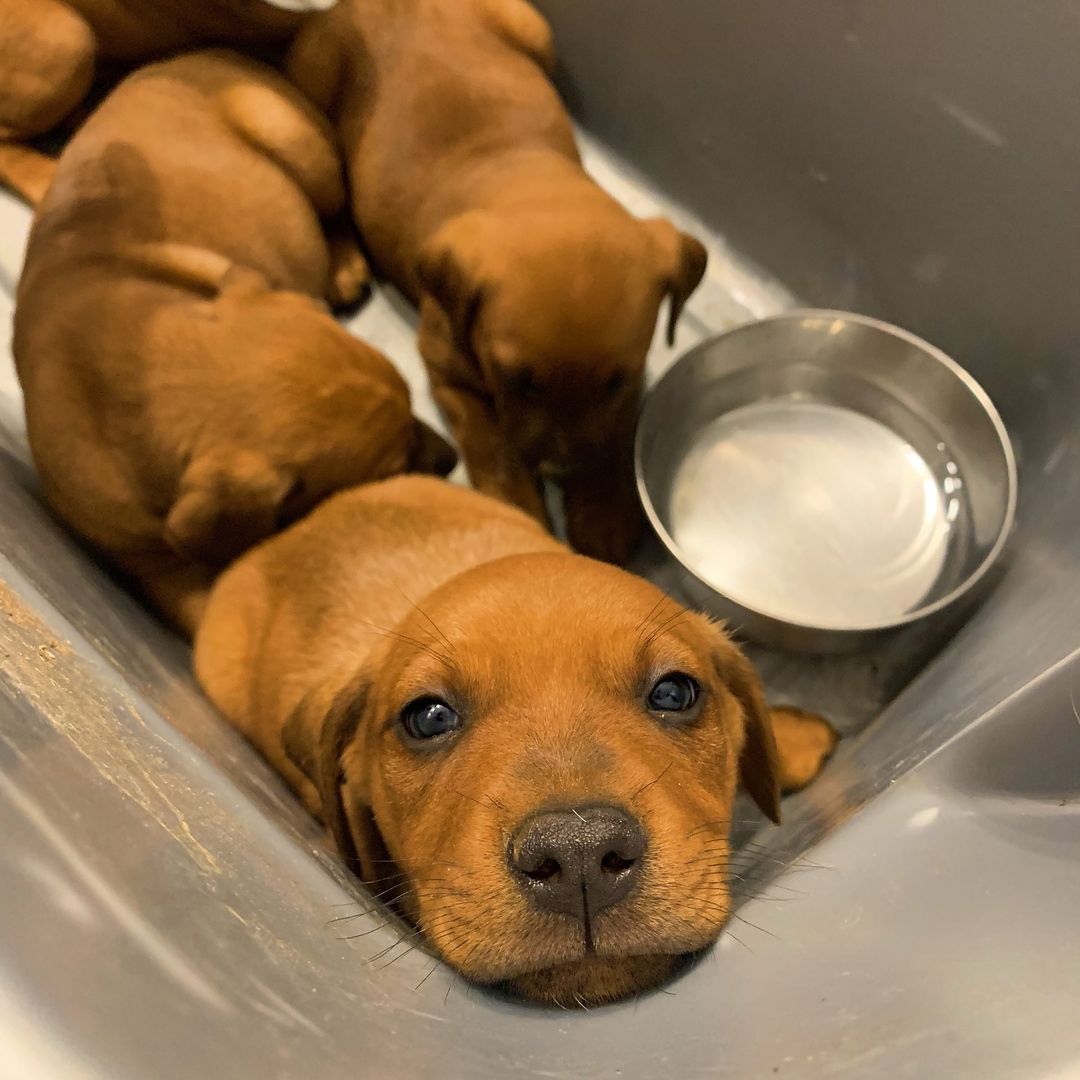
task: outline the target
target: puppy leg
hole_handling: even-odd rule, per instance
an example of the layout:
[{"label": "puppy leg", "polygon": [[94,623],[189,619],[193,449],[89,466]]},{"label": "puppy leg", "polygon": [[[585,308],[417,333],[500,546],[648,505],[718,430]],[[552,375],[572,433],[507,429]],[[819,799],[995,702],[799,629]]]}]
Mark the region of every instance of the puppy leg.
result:
[{"label": "puppy leg", "polygon": [[357,305],[366,299],[372,288],[371,272],[366,259],[360,249],[356,232],[351,220],[345,215],[339,215],[326,225],[326,237],[330,254],[330,280],[328,284],[326,299],[332,308],[345,308]]},{"label": "puppy leg", "polygon": [[489,15],[500,34],[532,57],[549,76],[554,73],[556,61],[553,37],[550,26],[544,17],[527,0],[488,0],[487,7]]},{"label": "puppy leg", "polygon": [[839,735],[833,727],[821,717],[790,707],[778,707],[770,711],[780,766],[780,786],[785,793],[796,792],[807,786],[819,773],[839,742]]},{"label": "puppy leg", "polygon": [[60,122],[85,96],[93,79],[96,48],[95,36],[89,25],[66,4],[55,0],[4,0],[0,5],[0,138],[22,139],[46,132]]},{"label": "puppy leg", "polygon": [[298,480],[263,454],[234,447],[220,447],[196,456],[186,468],[180,481],[176,498],[165,520],[164,533],[166,541],[178,555],[193,562],[221,566],[277,530],[282,507]]},{"label": "puppy leg", "polygon": [[0,183],[7,187],[33,208],[40,203],[49,187],[56,169],[56,160],[20,144],[0,142]]},{"label": "puppy leg", "polygon": [[510,451],[502,437],[491,405],[476,392],[466,388],[437,381],[437,373],[432,373],[432,388],[434,397],[460,450],[472,483],[479,491],[501,498],[522,509],[547,527],[549,523],[539,481]]},{"label": "puppy leg", "polygon": [[219,100],[219,107],[225,119],[236,132],[258,150],[271,158],[297,182],[311,200],[320,217],[327,218],[339,213],[345,205],[345,189],[341,165],[334,147],[334,138],[327,121],[306,102],[295,96],[292,100],[265,85],[240,83],[223,92]]},{"label": "puppy leg", "polygon": [[338,22],[350,18],[342,4],[325,15],[308,20],[291,45],[283,65],[284,75],[323,113],[332,116],[337,114],[344,84],[350,65],[345,44],[348,35]]},{"label": "puppy leg", "polygon": [[618,565],[625,565],[633,554],[642,532],[643,518],[628,462],[612,460],[606,464],[591,468],[587,471],[568,475],[562,481],[567,538],[571,546],[582,554]]}]

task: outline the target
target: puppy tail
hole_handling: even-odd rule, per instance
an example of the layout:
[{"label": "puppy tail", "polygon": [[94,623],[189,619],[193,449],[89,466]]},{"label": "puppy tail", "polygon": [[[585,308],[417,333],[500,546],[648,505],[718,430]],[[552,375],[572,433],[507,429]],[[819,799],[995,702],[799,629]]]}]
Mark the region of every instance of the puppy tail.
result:
[{"label": "puppy tail", "polygon": [[51,184],[57,165],[57,161],[28,146],[12,142],[0,141],[0,183],[30,206],[36,208],[41,202]]}]

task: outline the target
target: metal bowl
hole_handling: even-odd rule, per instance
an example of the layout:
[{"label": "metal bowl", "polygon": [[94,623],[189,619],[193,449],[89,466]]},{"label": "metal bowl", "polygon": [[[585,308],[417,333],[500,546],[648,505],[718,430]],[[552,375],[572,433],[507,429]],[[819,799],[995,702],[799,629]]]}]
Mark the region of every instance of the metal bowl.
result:
[{"label": "metal bowl", "polygon": [[818,652],[846,651],[869,643],[894,629],[929,619],[974,593],[1000,555],[1013,524],[1017,489],[1016,465],[1007,432],[989,398],[976,382],[944,353],[908,332],[869,317],[827,310],[797,310],[739,327],[698,346],[675,363],[646,398],[636,434],[635,463],[639,493],[651,524],[670,553],[706,592],[705,604],[758,642]]}]

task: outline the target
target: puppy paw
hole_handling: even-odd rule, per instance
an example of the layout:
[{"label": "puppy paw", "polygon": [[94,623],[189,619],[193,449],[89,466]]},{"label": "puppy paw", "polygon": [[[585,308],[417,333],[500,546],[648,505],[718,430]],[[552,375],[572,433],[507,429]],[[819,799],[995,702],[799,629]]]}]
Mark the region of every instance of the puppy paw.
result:
[{"label": "puppy paw", "polygon": [[790,707],[773,708],[770,713],[780,766],[780,786],[784,793],[795,793],[807,786],[820,772],[841,738],[837,731],[822,717]]},{"label": "puppy paw", "polygon": [[623,491],[614,494],[600,490],[589,484],[578,487],[573,481],[566,481],[563,489],[567,539],[573,549],[584,555],[620,566],[626,565],[631,559],[642,536],[644,520],[637,498],[632,492]]},{"label": "puppy paw", "polygon": [[356,306],[366,300],[372,289],[372,276],[368,263],[350,232],[342,225],[328,236],[331,264],[326,299],[332,308],[344,308]]}]

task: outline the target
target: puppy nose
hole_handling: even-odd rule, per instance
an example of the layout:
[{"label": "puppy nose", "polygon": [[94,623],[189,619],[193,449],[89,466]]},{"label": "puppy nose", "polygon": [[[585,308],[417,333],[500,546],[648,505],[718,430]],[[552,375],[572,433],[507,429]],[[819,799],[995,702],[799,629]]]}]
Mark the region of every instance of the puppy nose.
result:
[{"label": "puppy nose", "polygon": [[542,813],[526,820],[512,838],[508,855],[511,868],[537,906],[546,910],[570,914],[585,919],[623,900],[631,890],[639,875],[646,844],[645,834],[639,822],[624,811],[614,807],[594,807]]}]

